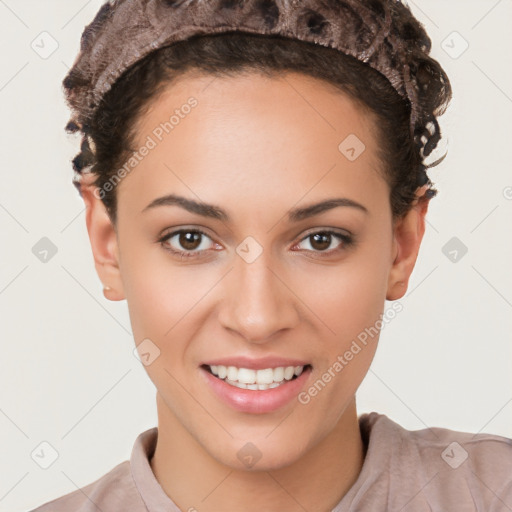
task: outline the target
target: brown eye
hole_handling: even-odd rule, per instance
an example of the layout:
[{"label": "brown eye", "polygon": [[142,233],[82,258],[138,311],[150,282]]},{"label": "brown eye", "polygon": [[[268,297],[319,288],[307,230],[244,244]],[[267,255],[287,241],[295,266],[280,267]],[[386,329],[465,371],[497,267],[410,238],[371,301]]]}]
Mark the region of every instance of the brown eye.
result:
[{"label": "brown eye", "polygon": [[[351,235],[330,231],[319,231],[317,232],[311,233],[305,237],[299,242],[298,246],[307,251],[313,253],[324,253],[327,255],[341,251],[354,243]],[[306,244],[305,248],[303,244]]]},{"label": "brown eye", "polygon": [[197,232],[181,232],[178,236],[178,241],[181,247],[187,250],[192,250],[196,249],[200,245],[201,239],[203,235]]},{"label": "brown eye", "polygon": [[175,254],[178,254],[182,256],[198,256],[212,248],[213,240],[202,231],[194,229],[184,229],[172,232],[162,237],[159,241],[164,247],[166,249]]},{"label": "brown eye", "polygon": [[319,233],[312,235],[310,235],[311,245],[314,249],[321,251],[328,249],[331,243],[332,239],[332,235],[328,233]]}]

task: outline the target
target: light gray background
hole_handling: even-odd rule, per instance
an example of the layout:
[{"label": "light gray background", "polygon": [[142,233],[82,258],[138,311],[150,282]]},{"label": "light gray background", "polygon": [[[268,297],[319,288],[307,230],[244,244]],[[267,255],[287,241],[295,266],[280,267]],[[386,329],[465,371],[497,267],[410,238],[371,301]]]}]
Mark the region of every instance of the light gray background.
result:
[{"label": "light gray background", "polygon": [[[0,511],[22,512],[90,483],[130,456],[133,443],[139,432],[156,425],[155,390],[135,356],[126,302],[111,302],[104,299],[94,265],[85,224],[83,203],[72,185],[71,159],[78,151],[79,139],[63,132],[69,114],[62,97],[61,82],[78,51],[81,31],[99,9],[102,1],[52,0],[0,0],[1,65],[0,69],[1,147],[0,227],[2,232],[0,278],[1,345],[0,366]],[[452,81],[454,96],[450,109],[441,120],[449,156],[431,175],[441,193],[431,203],[428,228],[401,314],[384,329],[373,365],[358,392],[358,412],[379,411],[410,430],[436,426],[472,432],[488,432],[512,437],[512,283],[511,260],[512,175],[510,169],[512,94],[512,69],[510,65],[512,4],[510,0],[415,0],[408,3],[432,37],[434,57],[440,60]],[[42,469],[30,456],[43,440],[51,444],[60,456],[48,469]],[[59,251],[44,264],[31,250],[42,237],[48,237]],[[441,249],[455,236],[469,248],[467,254],[453,263]],[[51,38],[41,32],[47,31],[59,46],[53,54],[43,59],[38,53],[51,50]],[[457,31],[470,45],[459,57],[464,41],[452,32]]]}]

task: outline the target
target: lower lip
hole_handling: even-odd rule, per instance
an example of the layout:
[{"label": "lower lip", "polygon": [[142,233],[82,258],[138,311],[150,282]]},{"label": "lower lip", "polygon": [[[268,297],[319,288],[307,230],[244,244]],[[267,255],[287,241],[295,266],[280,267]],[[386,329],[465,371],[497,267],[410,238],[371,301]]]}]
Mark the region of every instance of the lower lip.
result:
[{"label": "lower lip", "polygon": [[200,368],[201,372],[205,377],[207,382],[216,395],[224,402],[235,409],[241,412],[256,413],[266,413],[274,411],[282,407],[298,396],[309,376],[312,368],[308,366],[297,378],[287,381],[283,384],[277,387],[265,390],[256,390],[242,389],[231,385],[216,377],[204,368]]}]

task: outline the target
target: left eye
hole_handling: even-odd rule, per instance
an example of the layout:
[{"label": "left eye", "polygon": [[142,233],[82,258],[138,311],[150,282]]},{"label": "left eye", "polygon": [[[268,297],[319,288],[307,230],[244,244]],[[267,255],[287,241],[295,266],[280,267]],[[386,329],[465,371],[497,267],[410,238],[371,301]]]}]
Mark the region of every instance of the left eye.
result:
[{"label": "left eye", "polygon": [[[203,244],[203,237],[212,240],[206,233],[198,229],[182,229],[165,235],[158,241],[163,245],[165,249],[182,258],[200,257],[208,251],[208,244]],[[317,231],[307,235],[297,244],[293,247],[297,247],[303,242],[309,240],[309,244],[312,249],[304,249],[308,252],[312,252],[317,253],[321,256],[328,255],[341,250],[352,243],[352,238],[347,234],[334,231]],[[333,249],[328,250],[333,242],[333,237],[339,240],[338,247]],[[172,247],[172,242],[173,238],[182,249]]]},{"label": "left eye", "polygon": [[309,246],[304,249],[316,252],[331,252],[339,248],[344,245],[349,245],[351,242],[350,236],[330,231],[322,231],[310,234],[301,240],[301,241],[298,245],[306,241]]}]

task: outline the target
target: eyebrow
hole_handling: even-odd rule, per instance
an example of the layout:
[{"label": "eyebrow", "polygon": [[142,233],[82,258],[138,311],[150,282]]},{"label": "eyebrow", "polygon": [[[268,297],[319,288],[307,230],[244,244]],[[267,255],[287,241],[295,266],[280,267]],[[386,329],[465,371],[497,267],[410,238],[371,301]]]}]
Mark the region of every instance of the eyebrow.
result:
[{"label": "eyebrow", "polygon": [[[228,222],[230,221],[229,215],[221,208],[215,205],[197,201],[173,194],[169,194],[158,198],[154,200],[143,209],[142,213],[151,209],[162,206],[178,206],[190,212],[206,217]],[[292,209],[288,213],[288,218],[290,222],[296,222],[319,214],[337,207],[350,207],[358,209],[368,214],[368,209],[361,204],[353,200],[346,198],[332,198],[305,207]]]}]

